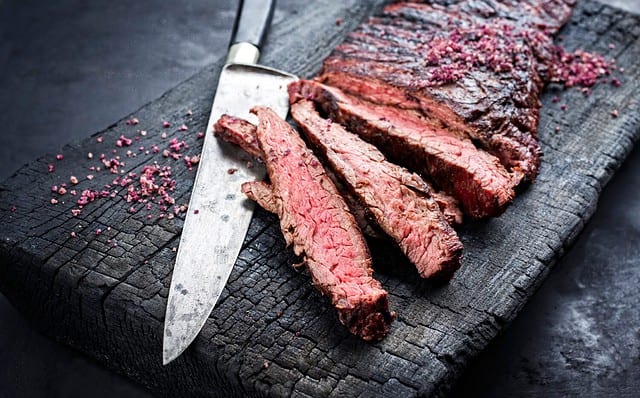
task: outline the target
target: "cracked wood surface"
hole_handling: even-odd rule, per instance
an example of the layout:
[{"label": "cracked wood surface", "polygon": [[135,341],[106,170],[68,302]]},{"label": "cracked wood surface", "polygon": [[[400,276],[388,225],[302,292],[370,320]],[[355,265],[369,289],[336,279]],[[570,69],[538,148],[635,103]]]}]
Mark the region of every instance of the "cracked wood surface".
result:
[{"label": "cracked wood surface", "polygon": [[[297,260],[286,248],[275,217],[261,210],[256,212],[240,256],[221,299],[194,345],[168,368],[161,365],[162,324],[171,272],[183,220],[147,220],[144,212],[130,214],[123,198],[92,202],[78,218],[70,215],[71,204],[50,206],[49,186],[91,164],[85,154],[105,151],[92,138],[64,149],[65,162],[55,162],[50,154],[26,166],[0,186],[0,288],[21,311],[54,338],[84,352],[162,395],[249,395],[349,396],[380,394],[424,395],[445,393],[464,365],[512,320],[593,213],[602,188],[623,161],[640,134],[640,108],[637,83],[640,72],[640,18],[591,2],[580,2],[564,35],[564,46],[598,51],[616,57],[618,65],[625,68],[622,87],[598,86],[588,98],[577,91],[562,92],[560,104],[550,100],[560,93],[551,88],[546,89],[539,130],[544,156],[539,181],[521,194],[502,217],[485,222],[465,224],[459,231],[465,247],[463,266],[448,285],[440,286],[420,281],[413,267],[401,260],[397,250],[377,245],[373,248],[376,276],[390,293],[390,305],[399,313],[388,337],[380,343],[365,343],[348,334],[325,298],[316,293],[305,273],[289,266]],[[308,77],[318,70],[323,57],[363,18],[383,1],[323,1],[274,29],[263,62]],[[213,93],[205,87],[213,87],[220,64],[213,65],[133,114],[141,123],[134,127],[158,134],[161,120],[190,125],[189,135],[170,128],[168,135],[184,138],[194,150],[200,148],[194,132],[204,130]],[[195,172],[176,168],[177,203],[187,202]],[[100,134],[106,142],[115,142],[118,136],[135,131],[122,120]],[[126,170],[139,170],[148,158],[127,159]],[[113,175],[97,173],[93,185],[110,182]],[[46,173],[50,161],[57,165],[54,174]],[[108,239],[118,240],[117,248],[107,244]],[[72,229],[80,231],[75,239],[68,235]],[[98,237],[94,232],[97,227],[107,231]],[[612,109],[619,110],[619,118],[611,118]],[[344,19],[339,27],[335,22],[337,16]],[[568,105],[566,112],[560,109],[561,102]],[[184,117],[189,108],[194,116]]]}]

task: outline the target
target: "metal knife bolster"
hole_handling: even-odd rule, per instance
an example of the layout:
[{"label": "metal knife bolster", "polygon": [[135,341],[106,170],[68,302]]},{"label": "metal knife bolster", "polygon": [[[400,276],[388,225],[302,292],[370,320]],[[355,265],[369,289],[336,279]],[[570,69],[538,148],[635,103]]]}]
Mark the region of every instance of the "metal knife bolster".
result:
[{"label": "metal knife bolster", "polygon": [[252,44],[247,42],[240,42],[234,44],[229,48],[228,55],[226,60],[226,64],[247,64],[249,65],[256,64],[260,56],[260,52],[259,48]]}]

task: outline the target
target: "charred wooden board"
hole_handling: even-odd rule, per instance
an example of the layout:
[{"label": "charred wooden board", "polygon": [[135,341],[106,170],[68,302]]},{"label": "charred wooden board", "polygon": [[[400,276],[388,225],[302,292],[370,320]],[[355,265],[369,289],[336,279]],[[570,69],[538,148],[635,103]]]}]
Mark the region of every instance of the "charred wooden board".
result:
[{"label": "charred wooden board", "polygon": [[[0,289],[27,316],[51,336],[94,357],[162,395],[303,395],[422,395],[445,392],[465,364],[512,320],[592,214],[602,189],[640,136],[640,19],[591,2],[580,3],[569,26],[563,32],[565,46],[615,55],[624,70],[622,87],[598,86],[588,98],[576,91],[563,92],[560,104],[550,101],[557,94],[552,87],[545,94],[540,130],[544,159],[538,182],[520,195],[503,216],[488,222],[469,224],[460,230],[465,247],[464,266],[447,286],[425,284],[393,248],[375,246],[376,275],[390,293],[391,306],[399,313],[388,338],[377,344],[364,343],[343,330],[330,306],[312,287],[306,274],[289,266],[296,260],[284,244],[274,217],[260,210],[256,213],[242,251],[228,285],[199,338],[187,352],[168,368],[161,365],[162,324],[171,272],[183,220],[148,220],[146,211],[128,213],[129,205],[121,198],[91,202],[78,217],[71,216],[72,201],[51,205],[49,187],[96,164],[86,154],[108,152],[121,134],[131,136],[136,129],[148,130],[147,142],[160,142],[161,120],[169,120],[174,127],[163,131],[187,141],[194,153],[200,148],[195,131],[203,131],[219,65],[214,65],[133,114],[141,123],[130,127],[122,121],[100,133],[106,143],[98,144],[95,137],[65,148],[63,162],[48,155],[24,167],[0,186]],[[265,52],[265,63],[309,77],[343,36],[382,2],[378,0],[363,2],[325,0],[276,28]],[[172,165],[178,182],[177,203],[186,203],[195,173],[159,155],[125,159],[127,170],[137,171],[152,160]],[[76,189],[100,186],[114,179],[110,173],[95,173],[95,180],[81,180]],[[55,172],[47,173],[47,163],[55,163]],[[177,131],[182,122],[190,127],[186,132]],[[616,108],[620,113],[616,119],[609,113]],[[345,22],[339,26],[334,22],[339,16]]]}]

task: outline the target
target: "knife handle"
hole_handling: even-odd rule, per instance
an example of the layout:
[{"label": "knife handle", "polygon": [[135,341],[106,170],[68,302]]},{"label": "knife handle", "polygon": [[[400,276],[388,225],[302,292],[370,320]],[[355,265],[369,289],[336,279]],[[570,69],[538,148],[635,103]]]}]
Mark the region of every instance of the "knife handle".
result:
[{"label": "knife handle", "polygon": [[260,53],[260,48],[263,42],[271,22],[275,6],[275,0],[240,0],[235,22],[230,46],[227,58],[227,63],[236,63],[253,64],[257,63]]}]

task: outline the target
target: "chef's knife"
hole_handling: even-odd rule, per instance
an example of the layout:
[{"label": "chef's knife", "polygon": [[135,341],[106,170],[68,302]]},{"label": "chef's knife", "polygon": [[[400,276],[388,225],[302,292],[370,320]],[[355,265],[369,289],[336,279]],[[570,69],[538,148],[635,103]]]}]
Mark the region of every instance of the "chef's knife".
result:
[{"label": "chef's knife", "polygon": [[269,106],[284,119],[288,111],[287,84],[298,79],[293,75],[256,64],[260,54],[260,48],[272,17],[276,1],[258,0],[245,0],[240,3],[226,63],[221,72],[204,140],[201,157],[181,237],[173,272],[165,318],[163,345],[163,364],[167,364],[179,356],[197,336],[215,305],[227,281],[238,255],[252,216],[253,205],[245,199],[240,187],[243,182],[264,177],[264,169],[243,167],[246,163],[240,150],[213,137],[213,124],[225,113],[251,120],[255,117],[249,113],[250,108],[257,105]]}]

